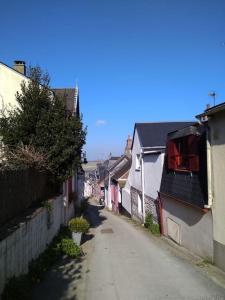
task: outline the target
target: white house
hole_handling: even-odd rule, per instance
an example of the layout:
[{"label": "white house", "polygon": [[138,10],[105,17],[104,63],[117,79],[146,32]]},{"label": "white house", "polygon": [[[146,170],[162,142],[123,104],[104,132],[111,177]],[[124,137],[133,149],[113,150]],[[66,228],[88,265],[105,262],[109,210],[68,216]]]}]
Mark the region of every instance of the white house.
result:
[{"label": "white house", "polygon": [[122,206],[132,217],[144,222],[147,211],[151,213],[155,221],[158,222],[159,215],[157,209],[157,202],[158,192],[160,188],[161,181],[164,161],[165,152],[167,135],[168,132],[184,127],[193,123],[189,122],[159,122],[155,123],[136,123],[134,128],[132,148],[132,163],[127,182],[123,191],[123,201]]}]

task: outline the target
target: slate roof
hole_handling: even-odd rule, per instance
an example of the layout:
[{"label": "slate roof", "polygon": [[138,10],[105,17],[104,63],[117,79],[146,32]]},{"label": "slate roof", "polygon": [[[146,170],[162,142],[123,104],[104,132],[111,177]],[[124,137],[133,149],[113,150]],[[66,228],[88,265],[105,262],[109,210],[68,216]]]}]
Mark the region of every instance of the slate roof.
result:
[{"label": "slate roof", "polygon": [[101,164],[98,165],[99,181],[100,182],[105,179],[107,178],[109,169],[113,166],[112,165],[121,157],[110,157],[110,158],[106,160]]},{"label": "slate roof", "polygon": [[[66,100],[65,106],[66,104],[66,109],[71,112],[75,112],[74,110],[75,108],[74,106],[76,94],[76,89],[74,88],[55,88],[51,90],[55,93],[55,95],[61,98],[65,97],[65,102]],[[79,103],[77,103],[77,110],[76,112],[79,113]]]},{"label": "slate roof", "polygon": [[[115,172],[113,176],[112,175],[113,179],[117,180],[119,179],[127,173],[128,173],[129,169],[130,169],[131,165],[131,159],[129,158],[127,158],[123,165],[117,170]],[[128,174],[127,174],[126,179],[128,176]]]},{"label": "slate roof", "polygon": [[135,124],[134,133],[136,128],[137,130],[142,148],[143,147],[147,147],[164,146],[166,145],[167,135],[168,133],[185,127],[191,125],[195,124],[197,122],[157,122],[153,123],[137,123]]}]

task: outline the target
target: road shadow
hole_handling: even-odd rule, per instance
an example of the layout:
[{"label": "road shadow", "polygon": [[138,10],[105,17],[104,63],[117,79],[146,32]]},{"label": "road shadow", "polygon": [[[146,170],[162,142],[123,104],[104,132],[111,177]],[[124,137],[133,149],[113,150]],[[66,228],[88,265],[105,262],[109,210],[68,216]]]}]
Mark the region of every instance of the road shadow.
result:
[{"label": "road shadow", "polygon": [[35,300],[47,300],[51,299],[58,300],[77,300],[76,291],[77,283],[81,278],[82,262],[84,257],[79,258],[75,259],[71,259],[67,257],[63,257],[51,270],[46,273],[45,278],[42,282],[38,284],[33,288],[32,299]]},{"label": "road shadow", "polygon": [[87,204],[87,208],[85,212],[85,216],[89,222],[91,228],[96,228],[102,224],[107,218],[100,213],[103,211],[102,208],[96,205],[92,202],[89,200]]},{"label": "road shadow", "polygon": [[83,234],[82,236],[81,245],[85,243],[86,242],[87,242],[93,238],[94,238],[94,234]]},{"label": "road shadow", "polygon": [[[78,300],[77,295],[78,291],[77,290],[79,284],[78,280],[82,279],[82,266],[86,256],[76,259],[71,259],[65,256],[45,274],[44,280],[38,284],[34,286],[32,296],[32,300],[47,300],[51,299],[58,300]],[[95,228],[101,225],[107,218],[101,214],[101,209],[89,200],[87,204],[87,207],[84,213],[85,218],[87,218],[90,224],[90,228]],[[94,238],[94,234],[91,232],[82,236],[82,245]]]}]

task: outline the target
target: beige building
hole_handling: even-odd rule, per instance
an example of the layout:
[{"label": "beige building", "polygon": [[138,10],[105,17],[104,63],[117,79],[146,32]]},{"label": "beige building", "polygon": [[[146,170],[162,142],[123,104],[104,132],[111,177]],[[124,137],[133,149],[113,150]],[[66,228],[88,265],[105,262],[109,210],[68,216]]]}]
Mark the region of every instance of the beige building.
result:
[{"label": "beige building", "polygon": [[0,112],[2,112],[6,110],[4,109],[9,109],[16,105],[16,92],[20,92],[21,88],[21,84],[24,80],[26,83],[29,79],[26,76],[26,69],[25,62],[21,61],[15,61],[14,64],[13,68],[10,67],[1,62],[0,63]]},{"label": "beige building", "polygon": [[212,207],[213,221],[213,233],[214,263],[225,271],[225,103],[223,103],[208,109],[202,114],[196,117],[206,124],[207,130],[207,153],[208,175],[208,195],[209,199],[208,204]]}]

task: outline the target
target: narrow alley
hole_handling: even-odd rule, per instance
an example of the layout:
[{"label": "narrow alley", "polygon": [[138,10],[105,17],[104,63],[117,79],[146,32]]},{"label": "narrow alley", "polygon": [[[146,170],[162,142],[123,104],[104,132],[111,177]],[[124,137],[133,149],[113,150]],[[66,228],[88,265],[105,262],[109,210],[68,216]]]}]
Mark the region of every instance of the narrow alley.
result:
[{"label": "narrow alley", "polygon": [[34,294],[34,299],[52,299],[57,300],[62,299],[95,300],[93,299],[103,300],[107,299],[112,300],[116,299],[125,300],[148,300],[171,299],[176,300],[218,299],[220,300],[225,299],[225,290],[210,279],[202,270],[187,259],[184,254],[178,254],[175,249],[159,238],[153,236],[144,230],[138,225],[124,217],[119,217],[105,210],[100,210],[92,199],[89,205],[88,212],[88,216],[91,222],[91,229],[84,242],[82,247],[85,254],[81,261],[63,261],[49,272],[45,281],[36,287]]}]

